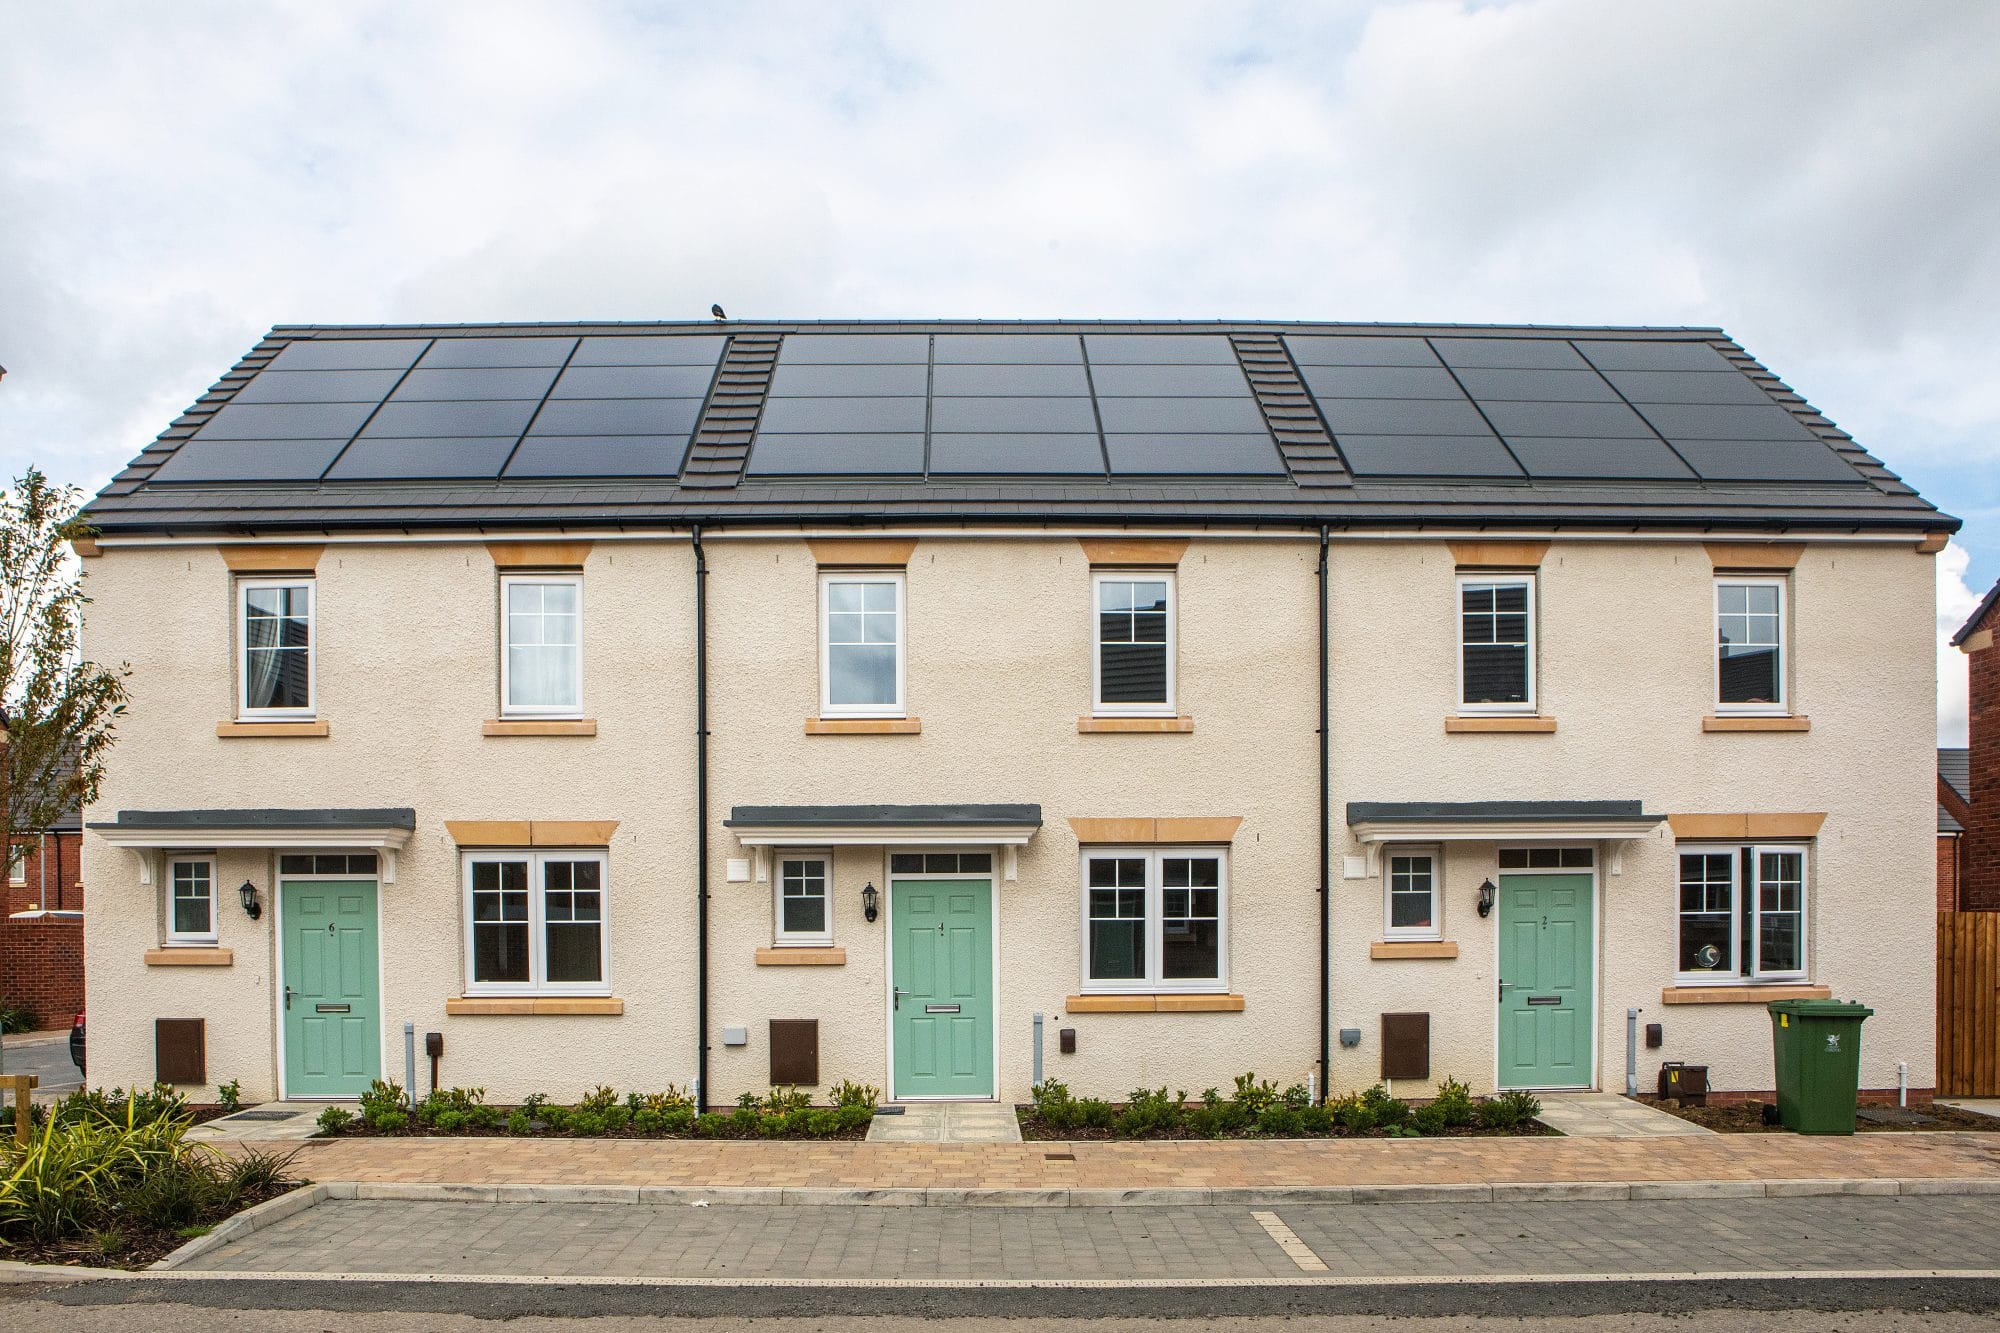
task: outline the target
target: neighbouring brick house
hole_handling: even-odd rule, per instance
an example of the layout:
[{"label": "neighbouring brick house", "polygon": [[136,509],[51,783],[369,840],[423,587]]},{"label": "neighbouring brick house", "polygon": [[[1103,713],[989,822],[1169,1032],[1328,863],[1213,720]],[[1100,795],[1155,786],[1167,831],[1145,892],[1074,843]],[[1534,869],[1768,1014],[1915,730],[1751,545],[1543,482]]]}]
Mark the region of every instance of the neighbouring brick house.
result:
[{"label": "neighbouring brick house", "polygon": [[1963,751],[1939,750],[1939,908],[1945,909],[1946,813],[1961,830],[1952,836],[1956,910],[2000,911],[2000,652],[1995,646],[1996,631],[2000,629],[2000,583],[1995,584],[1950,642],[1968,656],[1968,747]]},{"label": "neighbouring brick house", "polygon": [[0,897],[0,1001],[29,1008],[39,1028],[66,1026],[83,1004],[83,887],[81,873],[81,811],[71,810],[59,818],[50,829],[16,835],[15,842],[22,858],[11,869]]}]

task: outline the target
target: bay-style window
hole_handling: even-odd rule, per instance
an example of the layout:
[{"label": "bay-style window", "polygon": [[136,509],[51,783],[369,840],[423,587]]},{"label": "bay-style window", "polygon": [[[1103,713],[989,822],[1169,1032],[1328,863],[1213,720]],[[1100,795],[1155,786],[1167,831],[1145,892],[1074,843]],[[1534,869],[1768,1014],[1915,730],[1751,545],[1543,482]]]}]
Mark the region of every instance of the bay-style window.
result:
[{"label": "bay-style window", "polygon": [[608,994],[609,946],[606,904],[607,856],[601,852],[561,851],[542,853],[496,851],[465,854],[467,994],[474,995],[539,994]]},{"label": "bay-style window", "polygon": [[1119,573],[1094,574],[1096,640],[1093,657],[1093,712],[1102,715],[1174,715],[1174,581],[1171,573]]},{"label": "bay-style window", "polygon": [[239,715],[246,719],[263,720],[309,719],[314,714],[314,583],[309,578],[242,578],[237,586],[241,657],[239,667]]},{"label": "bay-style window", "polygon": [[1083,859],[1083,982],[1085,991],[1218,991],[1226,988],[1226,863],[1221,850],[1088,850]]},{"label": "bay-style window", "polygon": [[1462,575],[1458,577],[1460,710],[1466,713],[1533,713],[1535,705],[1534,575]]},{"label": "bay-style window", "polygon": [[1687,983],[1803,979],[1806,975],[1806,852],[1802,846],[1697,845],[1679,847],[1678,978]]},{"label": "bay-style window", "polygon": [[507,575],[501,581],[503,607],[502,716],[527,717],[578,717],[582,715],[581,626],[582,577],[577,575]]},{"label": "bay-style window", "polygon": [[835,573],[821,576],[821,716],[826,717],[902,717],[905,713],[904,574]]},{"label": "bay-style window", "polygon": [[167,943],[171,945],[213,945],[217,939],[215,881],[215,863],[207,858],[174,858],[169,861],[167,878]]},{"label": "bay-style window", "polygon": [[1439,859],[1434,848],[1401,848],[1392,850],[1386,859],[1385,939],[1441,940]]},{"label": "bay-style window", "polygon": [[1777,578],[1725,577],[1715,580],[1717,648],[1716,673],[1718,711],[1723,713],[1772,714],[1786,711],[1784,644],[1784,580]]},{"label": "bay-style window", "polygon": [[781,946],[793,945],[804,946],[832,944],[832,929],[829,893],[831,857],[827,852],[787,852],[778,859],[775,942]]}]

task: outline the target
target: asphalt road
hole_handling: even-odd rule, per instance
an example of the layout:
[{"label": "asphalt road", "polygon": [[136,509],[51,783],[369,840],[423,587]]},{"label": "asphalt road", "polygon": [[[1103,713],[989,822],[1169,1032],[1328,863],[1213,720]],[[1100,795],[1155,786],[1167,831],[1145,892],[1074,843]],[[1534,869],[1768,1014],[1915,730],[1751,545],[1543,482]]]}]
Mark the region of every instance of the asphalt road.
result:
[{"label": "asphalt road", "polygon": [[1908,1279],[1809,1279],[1684,1283],[1489,1283],[1428,1287],[1356,1286],[1167,1289],[749,1288],[352,1282],[141,1278],[56,1287],[0,1286],[0,1327],[94,1331],[248,1329],[281,1333],[475,1332],[504,1319],[510,1333],[589,1326],[595,1333],[642,1330],[646,1333],[749,1333],[863,1329],[871,1333],[936,1333],[941,1320],[954,1330],[1005,1329],[1009,1333],[1124,1333],[1169,1321],[1198,1320],[1215,1333],[1257,1333],[1302,1327],[1342,1333],[1387,1326],[1437,1333],[1602,1329],[1608,1317],[1636,1333],[1899,1333],[2000,1327],[2000,1282]]},{"label": "asphalt road", "polygon": [[8,1074],[33,1074],[41,1080],[34,1096],[36,1101],[48,1101],[82,1087],[82,1078],[69,1056],[67,1031],[54,1033],[12,1035],[4,1038],[4,1072]]}]

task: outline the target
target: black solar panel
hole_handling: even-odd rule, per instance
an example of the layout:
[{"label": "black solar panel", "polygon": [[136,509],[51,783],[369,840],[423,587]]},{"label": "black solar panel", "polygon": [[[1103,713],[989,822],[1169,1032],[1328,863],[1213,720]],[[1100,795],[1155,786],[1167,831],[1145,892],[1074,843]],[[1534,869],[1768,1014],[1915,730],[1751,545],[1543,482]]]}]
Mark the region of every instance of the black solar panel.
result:
[{"label": "black solar panel", "polygon": [[373,405],[362,403],[231,404],[224,404],[196,434],[197,439],[224,440],[273,440],[350,438],[368,418]]},{"label": "black solar panel", "polygon": [[928,363],[930,337],[922,334],[788,334],[783,341],[780,360],[784,363],[807,364]]},{"label": "black solar panel", "polygon": [[1386,336],[1380,337],[1337,335],[1286,335],[1284,340],[1297,365],[1434,367],[1441,363],[1422,338]]},{"label": "black solar panel", "polygon": [[535,417],[529,431],[530,435],[678,435],[685,439],[692,431],[700,413],[700,400],[689,398],[663,399],[591,399],[549,400]]},{"label": "black solar panel", "polygon": [[1653,432],[1632,408],[1623,403],[1567,402],[1524,402],[1495,400],[1480,403],[1481,408],[1495,430],[1510,439],[1516,435],[1581,438],[1650,438]]},{"label": "black solar panel", "polygon": [[346,439],[242,440],[197,437],[186,442],[153,474],[161,482],[258,481],[307,481],[317,479],[346,443]]},{"label": "black solar panel", "polygon": [[925,437],[920,433],[759,434],[748,458],[747,471],[752,475],[914,475],[923,473]]},{"label": "black solar panel", "polygon": [[1461,400],[1466,396],[1450,373],[1441,367],[1363,366],[1304,365],[1300,367],[1301,378],[1317,398],[1401,398]]},{"label": "black solar panel", "polygon": [[1715,480],[1755,480],[1813,482],[1860,482],[1860,476],[1825,443],[1815,439],[1788,441],[1764,440],[1743,441],[1723,440],[1676,440],[1676,447],[1704,478]]},{"label": "black solar panel", "polygon": [[1696,474],[1668,447],[1654,438],[1553,438],[1508,435],[1507,444],[1530,476],[1571,479],[1610,478],[1691,480]]},{"label": "black solar panel", "polygon": [[1112,473],[1122,475],[1196,475],[1283,476],[1286,470],[1269,433],[1261,431],[1255,434],[1143,434],[1107,433],[1104,438]]},{"label": "black solar panel", "polygon": [[1091,379],[1098,397],[1248,397],[1249,386],[1240,366],[1194,364],[1168,365],[1107,363],[1092,366]]},{"label": "black solar panel", "polygon": [[517,441],[515,434],[501,436],[450,438],[364,438],[353,441],[326,475],[331,480],[450,478],[488,478],[497,474]]},{"label": "black solar panel", "polygon": [[1764,405],[1773,402],[1768,393],[1755,382],[1736,372],[1626,371],[1613,370],[1604,372],[1604,378],[1632,403],[1694,403]]},{"label": "black solar panel", "polygon": [[984,334],[964,335],[942,334],[935,338],[935,361],[939,364],[1015,364],[1048,365],[1082,364],[1082,353],[1078,337],[1073,335],[1007,334]]},{"label": "black solar panel", "polygon": [[411,439],[505,435],[517,438],[534,414],[537,403],[527,400],[491,401],[402,402],[391,399],[374,414],[363,433],[364,437]]},{"label": "black solar panel", "polygon": [[1617,402],[1619,396],[1595,370],[1465,368],[1456,371],[1458,381],[1472,398],[1478,401],[1572,402]]},{"label": "black solar panel", "polygon": [[926,401],[920,397],[800,397],[771,399],[765,406],[762,424],[763,433],[809,433],[852,432],[871,433],[920,432],[925,429]]},{"label": "black solar panel", "polygon": [[1247,392],[1239,398],[1105,398],[1098,403],[1105,433],[1265,433],[1266,428],[1261,410]]},{"label": "black solar panel", "polygon": [[1096,434],[1097,424],[1090,399],[1083,397],[1015,397],[938,397],[932,405],[932,429],[937,432],[1076,433]]},{"label": "black solar panel", "polygon": [[1235,351],[1228,337],[1223,335],[1151,334],[1114,335],[1089,333],[1084,340],[1088,358],[1093,365],[1106,364],[1167,365],[1205,364],[1227,365],[1236,363]]},{"label": "black solar panel", "polygon": [[[1062,396],[1087,397],[1091,383],[1080,361],[1072,364],[938,364],[931,369],[932,391],[940,396]],[[1099,368],[1099,393],[1103,392],[1101,375],[1104,368]]]},{"label": "black solar panel", "polygon": [[1498,438],[1492,435],[1424,435],[1360,434],[1339,436],[1339,445],[1352,471],[1358,476],[1433,477],[1518,477],[1523,474]]},{"label": "black solar panel", "polygon": [[687,444],[687,435],[580,436],[537,436],[522,439],[502,475],[511,478],[611,477],[667,477],[678,473]]},{"label": "black solar panel", "polygon": [[395,386],[402,370],[372,370],[285,371],[266,370],[244,385],[231,401],[236,404],[309,403],[377,403]]},{"label": "black solar panel", "polygon": [[267,369],[275,371],[315,370],[382,369],[404,370],[412,366],[429,345],[429,339],[348,339],[319,341],[299,341],[288,344],[272,361]]},{"label": "black solar panel", "polygon": [[1670,441],[1704,439],[1754,440],[1811,440],[1818,444],[1818,438],[1791,413],[1769,401],[1761,405],[1642,404],[1637,409]]},{"label": "black solar panel", "polygon": [[797,364],[781,361],[774,371],[769,392],[769,397],[860,396],[922,396],[926,393],[927,369],[924,364]]},{"label": "black solar panel", "polygon": [[1600,370],[1726,371],[1737,373],[1730,361],[1708,343],[1695,341],[1602,341],[1580,340],[1573,345]]},{"label": "black solar panel", "polygon": [[726,340],[719,336],[597,336],[583,338],[569,363],[571,367],[671,365],[686,365],[713,368],[719,360]]},{"label": "black solar panel", "polygon": [[516,400],[538,400],[548,392],[558,373],[554,367],[480,369],[416,369],[409,372],[395,388],[391,401]]},{"label": "black solar panel", "polygon": [[1590,365],[1566,342],[1555,339],[1501,338],[1432,338],[1431,344],[1441,358],[1455,369],[1478,368],[1550,369],[1588,369]]},{"label": "black solar panel", "polygon": [[439,338],[418,364],[424,369],[521,367],[526,366],[561,366],[575,348],[577,339],[550,337],[488,337],[484,338]]},{"label": "black solar panel", "polygon": [[572,363],[554,384],[548,396],[557,399],[644,398],[690,398],[699,400],[706,395],[714,373],[712,366],[681,366],[579,367]]},{"label": "black solar panel", "polygon": [[1086,433],[985,434],[934,433],[931,438],[930,470],[932,474],[1033,474],[1102,476],[1106,465],[1096,432]]},{"label": "black solar panel", "polygon": [[1334,399],[1320,401],[1321,411],[1335,435],[1343,439],[1347,434],[1448,435],[1472,435],[1491,434],[1484,420],[1468,401],[1377,399]]}]

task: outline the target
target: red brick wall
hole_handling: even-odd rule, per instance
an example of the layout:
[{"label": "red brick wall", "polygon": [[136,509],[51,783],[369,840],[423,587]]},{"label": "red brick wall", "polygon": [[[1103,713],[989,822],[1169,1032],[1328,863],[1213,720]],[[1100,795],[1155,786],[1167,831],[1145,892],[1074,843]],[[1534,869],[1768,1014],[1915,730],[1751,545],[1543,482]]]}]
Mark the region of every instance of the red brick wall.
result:
[{"label": "red brick wall", "polygon": [[[1960,863],[1962,910],[2000,910],[2000,647],[1990,642],[1969,654],[1969,692],[1970,806]],[[1990,634],[2000,614],[1989,613],[1985,630]]]},{"label": "red brick wall", "polygon": [[1957,834],[1939,833],[1936,840],[1937,910],[1941,913],[1959,910],[1959,867],[1960,838]]},{"label": "red brick wall", "polygon": [[84,1002],[83,924],[80,918],[37,918],[33,919],[0,919],[0,998],[10,1004],[24,1006],[34,1014],[37,1028],[67,1028]]},{"label": "red brick wall", "polygon": [[24,884],[0,886],[2,916],[30,910],[82,910],[84,905],[80,863],[81,833],[67,832],[17,838],[17,844],[26,850]]}]

